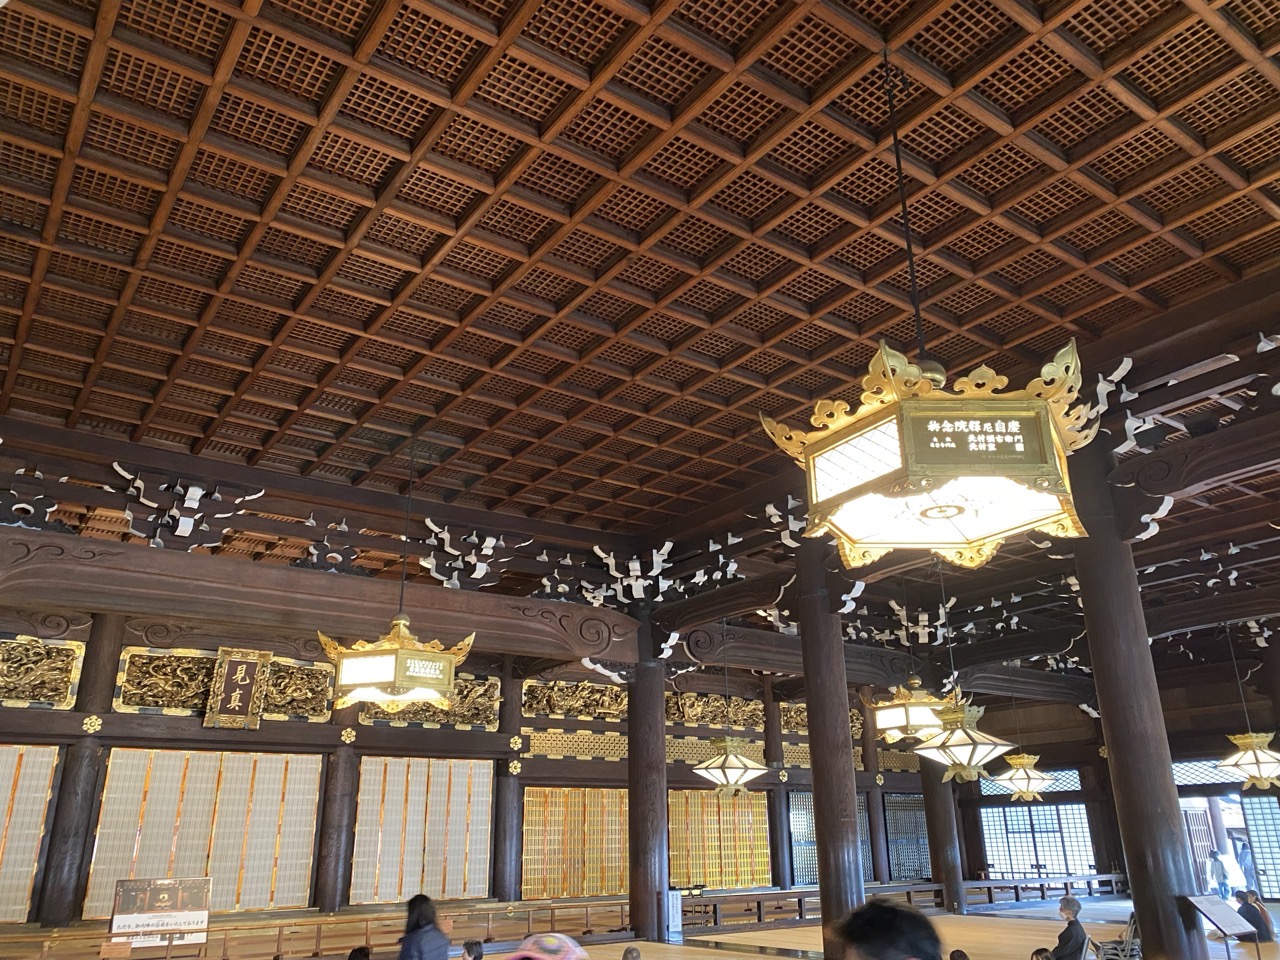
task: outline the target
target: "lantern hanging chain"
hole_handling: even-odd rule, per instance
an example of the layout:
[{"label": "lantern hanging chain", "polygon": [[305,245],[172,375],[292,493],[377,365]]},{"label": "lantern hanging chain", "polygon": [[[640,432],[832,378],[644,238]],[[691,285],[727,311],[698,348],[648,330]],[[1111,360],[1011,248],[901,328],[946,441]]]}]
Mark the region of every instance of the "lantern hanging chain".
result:
[{"label": "lantern hanging chain", "polygon": [[1230,655],[1243,713],[1246,723],[1246,729],[1248,733],[1253,734],[1244,690],[1235,653],[1229,625],[1224,624],[1223,628],[1226,636],[1228,649]]},{"label": "lantern hanging chain", "polygon": [[888,47],[883,49],[884,83],[892,141],[907,260],[910,299],[913,312],[918,351],[918,361],[926,357],[925,335],[920,306],[920,300],[907,199],[906,184],[903,168],[901,146],[897,121],[895,85],[905,91],[908,87],[905,72],[890,63]]},{"label": "lantern hanging chain", "polygon": [[950,628],[948,602],[941,559],[935,559],[941,598],[941,617],[943,630],[946,641],[950,664],[953,694],[958,705],[960,701],[960,691],[957,672],[954,661],[954,636]]},{"label": "lantern hanging chain", "polygon": [[410,452],[408,474],[408,482],[406,490],[401,565],[401,574],[399,590],[399,602],[397,616],[402,616],[404,612],[405,591],[407,579],[407,563],[412,504],[413,489],[416,478],[416,445],[411,441],[409,445]]}]

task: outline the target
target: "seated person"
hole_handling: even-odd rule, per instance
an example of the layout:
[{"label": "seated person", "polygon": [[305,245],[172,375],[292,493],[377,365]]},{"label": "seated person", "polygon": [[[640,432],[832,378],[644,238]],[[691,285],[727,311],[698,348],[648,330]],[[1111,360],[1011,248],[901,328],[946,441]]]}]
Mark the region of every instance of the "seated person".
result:
[{"label": "seated person", "polygon": [[1079,960],[1083,955],[1089,939],[1078,919],[1082,906],[1077,897],[1065,896],[1059,900],[1059,914],[1067,923],[1051,953],[1053,960]]},{"label": "seated person", "polygon": [[950,952],[948,960],[970,960],[968,954],[962,950],[957,949]]},{"label": "seated person", "polygon": [[1031,960],[1053,960],[1053,955],[1052,951],[1046,948],[1038,948],[1031,953]]},{"label": "seated person", "polygon": [[1237,939],[1243,942],[1273,942],[1274,936],[1271,926],[1270,920],[1260,899],[1256,903],[1251,900],[1248,892],[1240,890],[1234,892],[1234,897],[1237,902],[1237,914],[1244,919],[1257,931],[1251,935],[1240,935]]},{"label": "seated person", "polygon": [[462,950],[462,960],[483,960],[484,955],[483,942],[473,939],[468,939],[463,941]]}]

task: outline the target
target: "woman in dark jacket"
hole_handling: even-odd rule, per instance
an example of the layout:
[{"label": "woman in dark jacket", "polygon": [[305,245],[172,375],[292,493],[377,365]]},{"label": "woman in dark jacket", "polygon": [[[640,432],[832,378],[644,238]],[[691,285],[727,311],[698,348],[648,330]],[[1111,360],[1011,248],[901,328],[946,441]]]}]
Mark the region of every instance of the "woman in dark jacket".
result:
[{"label": "woman in dark jacket", "polygon": [[420,893],[407,902],[407,918],[405,935],[400,942],[399,960],[448,960],[449,938],[438,928],[435,906],[429,897]]},{"label": "woman in dark jacket", "polygon": [[1252,935],[1242,935],[1236,938],[1245,942],[1273,942],[1274,938],[1270,922],[1270,917],[1264,914],[1265,907],[1259,902],[1253,902],[1246,891],[1240,891],[1234,892],[1234,897],[1238,903],[1237,912],[1239,916],[1247,921],[1257,932]]}]

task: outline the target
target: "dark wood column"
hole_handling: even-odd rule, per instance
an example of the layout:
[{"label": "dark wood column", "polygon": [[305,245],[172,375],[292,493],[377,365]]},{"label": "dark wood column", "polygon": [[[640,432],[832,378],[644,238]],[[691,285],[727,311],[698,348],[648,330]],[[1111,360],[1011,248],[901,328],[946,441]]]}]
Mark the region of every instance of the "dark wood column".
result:
[{"label": "dark wood column", "polygon": [[[501,903],[521,900],[522,867],[523,788],[517,776],[512,774],[506,761],[498,761],[495,782],[494,812],[492,896]],[[505,658],[501,678],[498,732],[516,738],[521,738],[523,680],[514,674],[511,658]]]},{"label": "dark wood column", "polygon": [[[335,749],[328,759],[323,787],[323,803],[320,823],[316,873],[315,902],[320,912],[333,913],[349,905],[359,784],[359,758],[353,745],[343,744]],[[353,705],[332,712],[331,723],[341,728],[358,729],[359,705]]]},{"label": "dark wood column", "polygon": [[821,912],[824,922],[824,955],[827,960],[844,960],[844,944],[829,933],[831,927],[864,901],[856,809],[856,785],[849,717],[850,709],[844,655],[844,643],[838,614],[833,612],[826,584],[825,562],[831,551],[824,539],[806,538],[797,551],[797,573],[800,596],[799,615],[813,787],[815,833]]},{"label": "dark wood column", "polygon": [[1143,942],[1144,956],[1157,960],[1204,960],[1208,953],[1197,922],[1182,916],[1175,897],[1197,893],[1172,773],[1171,757],[1130,544],[1124,540],[1106,477],[1113,463],[1106,433],[1068,460],[1077,509],[1089,535],[1074,542],[1076,566],[1120,832],[1135,911]]},{"label": "dark wood column", "polygon": [[[93,819],[100,800],[105,760],[104,750],[96,738],[87,736],[70,745],[63,755],[37,912],[38,921],[45,927],[63,926],[80,919],[87,878],[89,847],[94,826]],[[124,631],[124,615],[95,613],[85,652],[75,706],[77,712],[101,716],[110,712]]]},{"label": "dark wood column", "polygon": [[887,829],[878,761],[878,733],[875,720],[875,712],[867,703],[872,694],[872,687],[863,687],[860,702],[863,721],[862,738],[862,764],[865,777],[868,825],[873,877],[876,883],[886,883],[890,881]]},{"label": "dark wood column", "polygon": [[629,893],[631,924],[638,938],[659,941],[666,938],[666,896],[669,885],[667,772],[665,717],[665,666],[656,656],[647,609],[639,612],[639,649],[642,660],[636,664],[634,678],[629,685],[628,716],[629,838]]},{"label": "dark wood column", "polygon": [[[771,862],[772,884],[780,889],[791,889],[793,882],[792,844],[790,826],[788,796],[783,783],[769,785],[767,796],[767,809]],[[780,771],[784,766],[781,714],[780,704],[775,698],[772,682],[766,679],[763,690],[764,718],[764,762],[771,770]]]},{"label": "dark wood column", "polygon": [[1258,689],[1268,700],[1272,713],[1272,727],[1280,727],[1280,645],[1272,645],[1263,654],[1263,666],[1260,672]]},{"label": "dark wood column", "polygon": [[941,780],[943,769],[939,764],[922,760],[920,774],[924,803],[933,881],[943,885],[943,907],[950,913],[963,914],[967,912],[967,904],[963,886],[961,855],[953,784]]}]

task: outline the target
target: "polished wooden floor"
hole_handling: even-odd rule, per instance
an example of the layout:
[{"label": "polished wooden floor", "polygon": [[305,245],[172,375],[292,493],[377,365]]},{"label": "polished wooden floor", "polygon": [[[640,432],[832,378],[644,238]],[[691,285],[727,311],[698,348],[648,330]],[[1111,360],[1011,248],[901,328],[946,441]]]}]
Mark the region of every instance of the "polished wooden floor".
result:
[{"label": "polished wooden floor", "polygon": [[[942,940],[944,956],[954,949],[964,950],[972,960],[1028,960],[1033,950],[1040,947],[1052,947],[1062,926],[1059,921],[987,916],[958,917],[946,915],[932,918]],[[761,960],[761,955],[751,947],[770,947],[788,950],[821,951],[821,935],[818,927],[759,929],[741,933],[711,935],[704,939],[725,945],[721,948],[744,947],[742,954],[716,951],[721,960]],[[692,946],[679,947],[643,944],[641,960],[701,960],[705,950]],[[1084,924],[1091,936],[1099,940],[1119,938],[1122,928],[1116,924],[1086,922]],[[1244,960],[1255,956],[1254,945],[1232,944],[1231,955],[1236,960]],[[1280,945],[1264,943],[1261,947],[1263,960],[1280,960]],[[1210,960],[1223,960],[1226,956],[1222,942],[1213,942],[1209,944]],[[614,960],[614,951],[592,951],[592,960]]]}]

